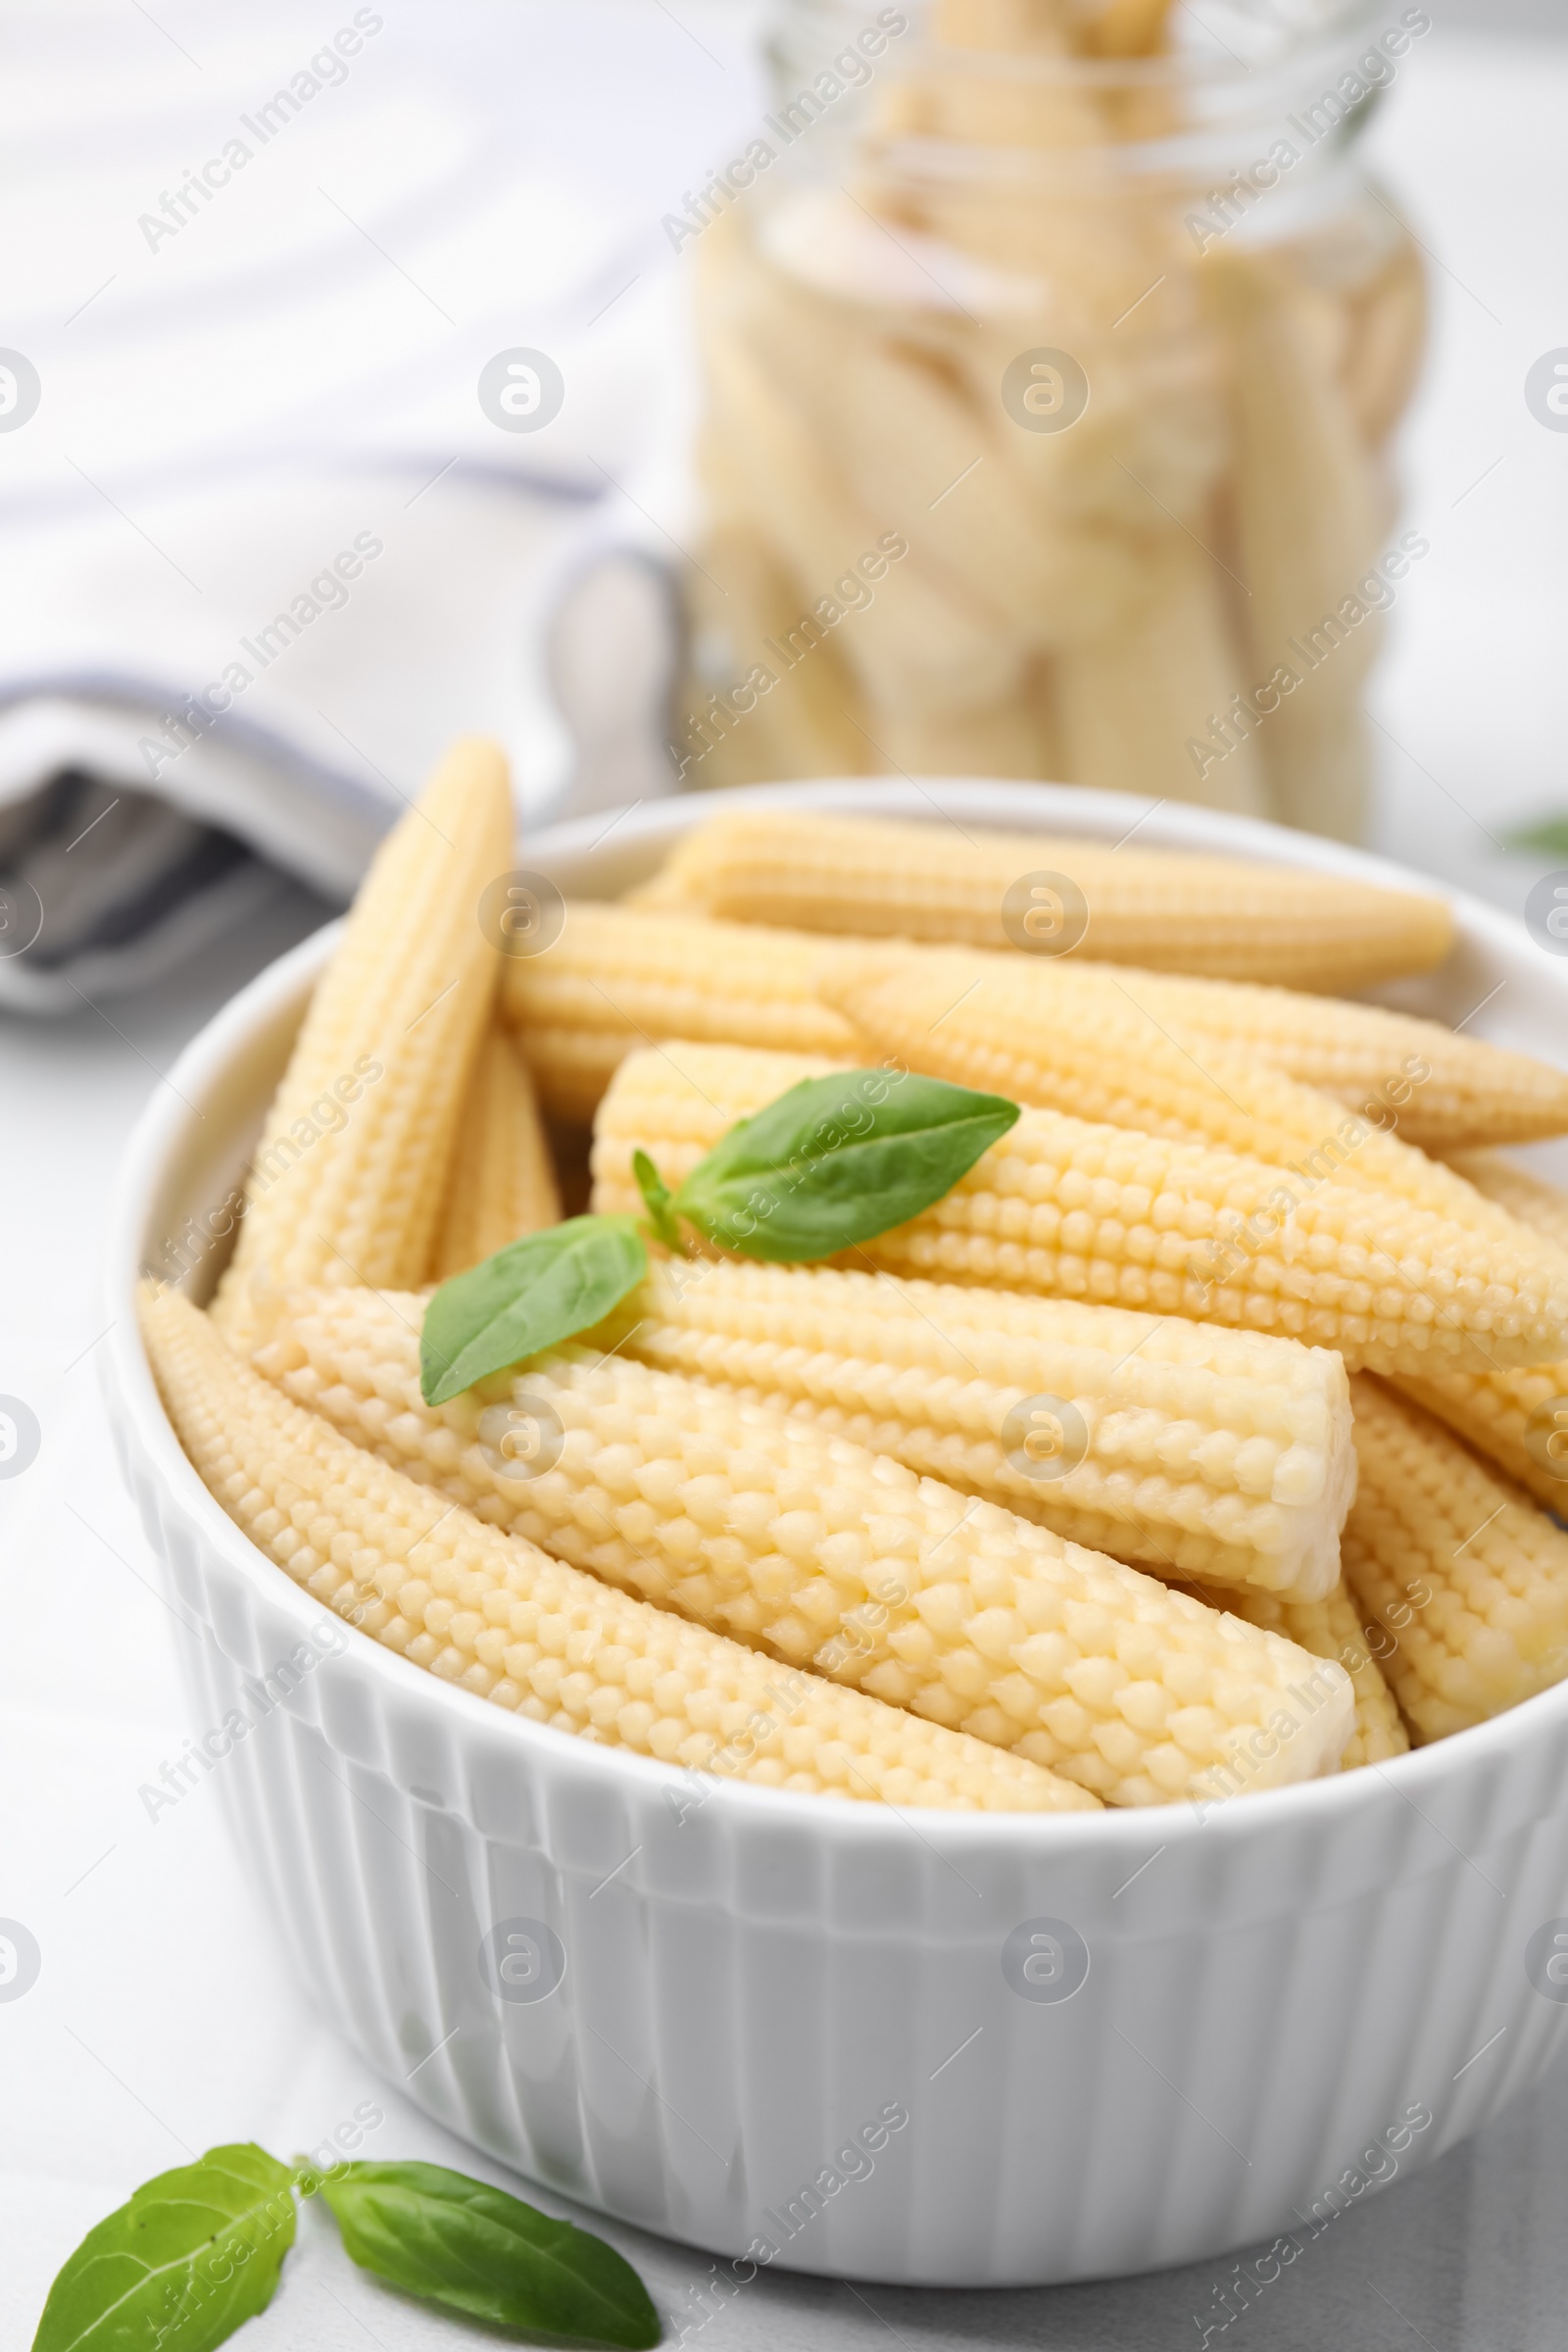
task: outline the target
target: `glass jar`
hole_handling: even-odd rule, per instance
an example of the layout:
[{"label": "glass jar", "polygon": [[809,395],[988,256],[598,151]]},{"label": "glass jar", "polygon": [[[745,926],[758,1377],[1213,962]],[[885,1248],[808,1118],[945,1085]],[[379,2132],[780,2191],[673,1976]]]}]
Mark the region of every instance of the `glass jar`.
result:
[{"label": "glass jar", "polygon": [[674,746],[685,785],[873,772],[1045,777],[1221,807],[1352,839],[1362,831],[1368,762],[1360,695],[1385,610],[1426,542],[1396,531],[1387,447],[1420,363],[1425,298],[1418,250],[1357,153],[1373,105],[1431,24],[1423,8],[1307,0],[1209,0],[1201,10],[1155,0],[790,0],[771,41],[774,103],[756,141],[689,201],[705,404],[698,456],[705,529],[689,576],[693,657]]}]

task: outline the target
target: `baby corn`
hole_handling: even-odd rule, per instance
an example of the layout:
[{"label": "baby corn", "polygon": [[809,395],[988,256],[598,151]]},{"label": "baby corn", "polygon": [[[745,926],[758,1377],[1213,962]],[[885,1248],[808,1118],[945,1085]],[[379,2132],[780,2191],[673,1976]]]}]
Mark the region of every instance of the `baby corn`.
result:
[{"label": "baby corn", "polygon": [[[856,1259],[899,1273],[1089,1300],[1268,1332],[1339,1350],[1357,1365],[1412,1373],[1549,1360],[1568,1352],[1568,1262],[1521,1231],[1519,1247],[1446,1222],[1394,1195],[1346,1183],[1289,1184],[1281,1170],[1223,1151],[1028,1109],[943,1200],[908,1224],[866,1244]],[[676,1044],[627,1057],[596,1119],[594,1207],[636,1211],[640,1199],[631,1171],[634,1150],[648,1151],[666,1182],[676,1185],[728,1128],[824,1065],[803,1056]]]},{"label": "baby corn", "polygon": [[[854,683],[829,639],[813,650],[812,659],[784,673],[746,712],[744,725],[718,720],[705,681],[689,673],[679,689],[672,739],[695,755],[688,782],[695,787],[743,785],[780,777],[839,776],[869,771],[876,756],[849,710],[856,700]],[[697,470],[709,521],[685,583],[689,640],[718,661],[723,675],[746,679],[770,636],[780,643],[801,617],[802,607],[789,576],[748,521],[744,466],[731,460],[716,418],[710,418]]]},{"label": "baby corn", "polygon": [[478,925],[478,905],[486,884],[509,867],[513,854],[513,808],[505,761],[497,746],[466,738],[449,753],[426,791],[379,848],[306,1015],[256,1152],[234,1256],[220,1291],[220,1314],[237,1338],[252,1276],[262,1268],[276,1282],[405,1284],[421,1282],[431,1259],[462,1101],[496,980],[499,958]]},{"label": "baby corn", "polygon": [[[1471,1446],[1496,1462],[1545,1508],[1561,1515],[1568,1507],[1568,1364],[1567,1360],[1524,1368],[1493,1367],[1480,1372],[1444,1372],[1396,1380],[1397,1389],[1455,1429]],[[1568,1195],[1494,1152],[1479,1151],[1453,1155],[1451,1164],[1491,1200],[1560,1247],[1568,1249]]]},{"label": "baby corn", "polygon": [[[1568,1131],[1568,1074],[1535,1057],[1457,1034],[1439,1023],[1378,1006],[1307,995],[1298,991],[1140,972],[1106,972],[1102,976],[1126,987],[1142,1010],[1192,1046],[1200,1060],[1225,1046],[1353,1109],[1384,1119],[1392,1106],[1403,1141],[1443,1155],[1480,1191],[1528,1222],[1534,1222],[1502,1187],[1484,1180],[1488,1166],[1517,1174],[1486,1153],[1460,1152],[1467,1145],[1531,1141]],[[1088,978],[1092,966],[1076,963],[1055,968]],[[1567,1203],[1557,1239],[1568,1242]]]},{"label": "baby corn", "polygon": [[432,1267],[437,1282],[475,1265],[516,1238],[558,1222],[563,1213],[548,1143],[541,1125],[532,1081],[510,1035],[494,1024],[483,1038],[462,1113]]},{"label": "baby corn", "polygon": [[1341,370],[1345,394],[1363,439],[1374,449],[1384,442],[1409,403],[1425,353],[1428,318],[1426,274],[1419,252],[1400,240],[1383,270],[1348,298],[1349,340]]},{"label": "baby corn", "polygon": [[[1000,463],[999,440],[1012,431],[994,398],[981,410],[948,376],[910,354],[877,321],[856,321],[842,302],[821,302],[781,271],[753,265],[726,269],[720,299],[709,306],[710,340],[717,318],[739,337],[772,392],[786,401],[815,450],[831,450],[842,482],[853,487],[868,515],[900,516],[912,561],[947,585],[966,612],[1003,642],[1048,649],[1110,631],[1139,599],[1145,563],[1139,544],[1048,509]],[[910,482],[954,483],[967,468],[974,474],[952,503],[937,498],[908,510]],[[993,462],[974,469],[976,454],[988,453]]]},{"label": "baby corn", "polygon": [[624,1030],[537,1024],[529,1026],[523,1057],[543,1110],[556,1120],[588,1125],[619,1063],[631,1046],[639,1042]]},{"label": "baby corn", "polygon": [[[799,585],[850,576],[862,551],[876,546],[883,527],[863,507],[835,458],[785,399],[761,359],[751,352],[722,309],[709,305],[704,339],[710,396],[746,469],[759,533]],[[922,565],[917,550],[903,556],[885,593],[858,611],[855,634],[842,647],[860,690],[876,703],[907,703],[922,712],[971,710],[1007,695],[1017,681],[1023,655],[987,614],[972,611],[960,591]],[[706,264],[722,270],[725,229],[719,222]]]},{"label": "baby corn", "polygon": [[1298,1603],[1257,1591],[1200,1592],[1198,1595],[1292,1642],[1314,1656],[1334,1659],[1349,1674],[1355,1693],[1355,1727],[1341,1760],[1341,1770],[1382,1761],[1408,1750],[1410,1742],[1396,1705],[1376,1660],[1391,1653],[1392,1637],[1381,1627],[1364,1628],[1352,1597],[1342,1581],[1320,1599]]},{"label": "baby corn", "polygon": [[[565,931],[547,956],[509,962],[500,993],[549,1107],[562,1115],[589,1118],[616,1064],[632,1044],[675,1037],[855,1057],[855,1032],[816,993],[836,976],[936,957],[949,970],[953,951],[709,920],[692,909],[582,904],[572,906]],[[1521,1142],[1568,1130],[1568,1075],[1536,1058],[1458,1035],[1431,1020],[1298,991],[1125,969],[1074,958],[1050,965],[1041,993],[1078,989],[1131,1019],[1137,1011],[1190,1048],[1201,1062],[1228,1049],[1386,1123],[1392,1111],[1404,1141],[1444,1153],[1480,1190],[1511,1209],[1512,1203],[1456,1152],[1466,1144]],[[1013,958],[1004,955],[998,979],[1015,977]],[[989,958],[976,950],[970,972],[990,971]]]},{"label": "baby corn", "polygon": [[1332,1591],[1339,1577],[1339,1534],[1355,1483],[1348,1390],[1341,1357],[1271,1337],[1097,1306],[839,1270],[723,1262],[658,1265],[599,1336],[648,1364],[725,1385],[808,1416],[822,1427],[966,1493],[984,1496],[1074,1542],[1171,1578],[1251,1585],[1309,1600]]},{"label": "baby corn", "polygon": [[1428,1067],[1417,1054],[1389,1076],[1380,1098],[1351,1113],[1332,1098],[1258,1064],[1233,1045],[1182,1040],[1139,992],[1143,975],[1016,958],[987,958],[928,952],[923,957],[827,970],[822,991],[844,1009],[874,1054],[896,1055],[917,1069],[1045,1109],[1222,1148],[1275,1165],[1299,1184],[1317,1186],[1336,1179],[1387,1189],[1439,1216],[1495,1237],[1517,1252],[1528,1241],[1519,1223],[1441,1161],[1434,1161],[1389,1132]]},{"label": "baby corn", "polygon": [[1004,902],[1033,877],[1043,872],[1069,876],[1089,906],[1091,954],[1104,961],[1342,993],[1441,962],[1453,943],[1453,917],[1443,900],[1224,858],[1108,847],[1072,838],[983,833],[971,842],[955,828],[776,808],[749,810],[711,819],[680,843],[664,869],[662,903],[684,903],[720,916],[818,931],[901,936],[1001,949],[1016,945],[1004,924]]},{"label": "baby corn", "polygon": [[1363,1608],[1394,1640],[1382,1667],[1418,1740],[1430,1740],[1479,1723],[1557,1683],[1568,1670],[1568,1539],[1518,1488],[1484,1465],[1435,1419],[1364,1377],[1352,1383],[1360,1489],[1346,1529],[1343,1549],[1346,1579]]},{"label": "baby corn", "polygon": [[542,1723],[689,1768],[783,1788],[930,1807],[1064,1812],[1093,1807],[1093,1796],[1034,1764],[809,1675],[781,1668],[750,1649],[618,1592],[440,1500],[287,1398],[229,1350],[208,1320],[172,1293],[144,1306],[144,1331],[165,1403],[187,1453],[215,1496],[240,1528],[299,1584],[367,1633],[451,1683]]},{"label": "baby corn", "polygon": [[1262,764],[1250,741],[1198,778],[1188,747],[1195,710],[1224,709],[1240,687],[1239,658],[1231,638],[1212,562],[1188,532],[1167,531],[1149,544],[1140,562],[1147,576],[1145,595],[1120,623],[1082,643],[1064,644],[1053,669],[1064,742],[1065,775],[1093,788],[1162,795],[1253,816],[1269,813]]},{"label": "baby corn", "polygon": [[[1259,718],[1230,714],[1230,733],[1255,732],[1280,819],[1354,842],[1363,832],[1368,760],[1356,704],[1383,626],[1375,600],[1389,593],[1371,568],[1392,528],[1393,501],[1387,470],[1364,443],[1344,388],[1313,331],[1314,296],[1294,270],[1255,248],[1245,254],[1226,244],[1209,262],[1208,289],[1234,349],[1233,403],[1234,453],[1230,505],[1238,569],[1249,589],[1241,608],[1250,679],[1275,682],[1274,708]],[[1345,627],[1346,605],[1357,615],[1354,627]],[[1366,582],[1365,604],[1354,592]]]},{"label": "baby corn", "polygon": [[669,1037],[710,1039],[853,1059],[855,1040],[849,1021],[818,997],[817,982],[855,944],[739,924],[697,921],[616,906],[573,903],[561,936],[547,954],[508,961],[499,1000],[534,1074],[545,1108],[559,1116],[589,1119],[619,1059],[635,1046]]},{"label": "baby corn", "polygon": [[1479,1192],[1522,1222],[1543,1233],[1559,1246],[1568,1250],[1568,1194],[1490,1150],[1448,1153],[1449,1165]]},{"label": "baby corn", "polygon": [[1425,1376],[1400,1375],[1394,1384],[1403,1396],[1450,1426],[1472,1447],[1489,1457],[1549,1511],[1568,1515],[1568,1360],[1550,1364],[1474,1371],[1444,1371]]},{"label": "baby corn", "polygon": [[[1349,1734],[1354,1703],[1345,1676],[1146,1577],[771,1407],[582,1347],[553,1352],[432,1410],[419,1398],[416,1299],[325,1291],[285,1303],[255,1362],[291,1395],[416,1479],[602,1578],[946,1725],[1033,1758],[1114,1804],[1150,1804],[1247,1787],[1278,1786],[1331,1767]],[[1259,1764],[1248,1744],[1284,1710],[1288,1726]]]}]

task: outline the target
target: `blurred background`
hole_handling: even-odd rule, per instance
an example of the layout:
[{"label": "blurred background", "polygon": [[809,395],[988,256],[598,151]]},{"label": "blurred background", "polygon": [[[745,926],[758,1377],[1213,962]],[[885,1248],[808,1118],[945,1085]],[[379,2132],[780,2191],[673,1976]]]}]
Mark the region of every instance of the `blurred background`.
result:
[{"label": "blurred background", "polygon": [[0,1005],[56,1014],[141,990],[299,888],[336,904],[446,738],[466,727],[506,741],[528,825],[683,788],[840,772],[1047,777],[1225,808],[1363,842],[1516,906],[1536,870],[1517,834],[1565,808],[1551,710],[1568,402],[1554,135],[1568,68],[1548,0],[1386,7],[1355,0],[464,0],[446,10],[11,0],[3,10],[8,299],[0,359]]},{"label": "blurred background", "polygon": [[[375,842],[456,731],[494,732],[512,754],[523,827],[715,782],[834,772],[1037,775],[1243,810],[1356,840],[1514,911],[1568,849],[1520,837],[1568,814],[1558,701],[1568,592],[1568,220],[1560,191],[1568,41],[1562,1],[1067,0],[0,0],[0,1079],[1,1385],[43,1428],[37,1465],[0,1490],[0,1785],[17,1791],[0,1847],[0,1911],[29,1920],[48,1959],[34,2000],[0,2012],[8,2137],[0,2156],[0,2336],[21,2343],[65,2247],[213,2113],[270,2143],[310,2145],[366,2088],[276,1964],[213,1807],[196,1799],[153,1830],[135,1796],[184,1736],[187,1709],[96,1396],[99,1223],[124,1133],[190,1035],[248,976],[345,902]],[[1494,2344],[1502,2302],[1535,2296],[1551,2341],[1568,2274],[1556,2199],[1564,2127],[1537,2100],[1386,2206],[1346,2220],[1307,2330],[1259,2343],[1411,2340],[1358,2284],[1365,2262],[1428,2342]],[[1070,2291],[1052,2311],[1083,2345],[1176,2341],[1192,2306],[1163,2278]],[[921,2344],[991,2340],[996,2303],[885,2301]],[[817,2343],[830,2290],[766,2310],[767,2344]],[[362,2321],[317,2297],[311,2343],[361,2342]],[[402,2102],[387,2145],[455,2154]],[[842,2341],[883,2342],[887,2326],[836,2297]],[[640,2257],[673,2303],[687,2278],[656,2252]]]}]

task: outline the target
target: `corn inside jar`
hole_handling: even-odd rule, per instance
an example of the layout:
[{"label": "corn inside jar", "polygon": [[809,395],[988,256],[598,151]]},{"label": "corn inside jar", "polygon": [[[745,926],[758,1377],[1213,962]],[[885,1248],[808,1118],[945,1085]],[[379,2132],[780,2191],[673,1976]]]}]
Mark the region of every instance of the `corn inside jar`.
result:
[{"label": "corn inside jar", "polygon": [[1362,693],[1387,610],[1426,542],[1399,527],[1388,450],[1422,356],[1425,288],[1417,246],[1358,152],[1375,102],[1431,24],[1424,9],[1233,0],[1199,11],[1157,0],[791,1],[770,44],[773,101],[756,142],[690,203],[704,406],[697,460],[704,525],[688,579],[693,654],[673,749],[686,786],[878,771],[1046,778],[1206,805],[1355,840],[1363,827],[1369,778]]}]

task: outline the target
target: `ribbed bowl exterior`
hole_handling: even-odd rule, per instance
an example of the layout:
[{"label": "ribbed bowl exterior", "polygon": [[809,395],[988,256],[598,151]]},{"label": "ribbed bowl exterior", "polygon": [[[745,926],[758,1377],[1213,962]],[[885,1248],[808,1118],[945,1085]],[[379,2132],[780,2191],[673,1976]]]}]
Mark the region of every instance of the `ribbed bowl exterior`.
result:
[{"label": "ribbed bowl exterior", "polygon": [[[199,1484],[163,1416],[129,1313],[135,1271],[183,1211],[223,1197],[326,944],[316,940],[262,977],[192,1047],[131,1147],[109,1278],[118,1314],[105,1370],[123,1468],[176,1605],[197,1728],[250,1721],[220,1775],[241,1853],[312,1990],[367,2059],[470,2142],[576,2200],[728,2258],[901,2283],[1026,2284],[1130,2273],[1327,2228],[1338,2209],[1437,2156],[1544,2071],[1568,2032],[1568,2000],[1543,1969],[1540,1933],[1568,1911],[1568,1691],[1555,1690],[1490,1726],[1385,1766],[1227,1805],[1043,1820],[910,1814],[709,1783],[507,1716],[344,1630],[248,1543]],[[1391,879],[1373,860],[1258,827],[1161,809],[1140,836]],[[1140,809],[1104,796],[992,785],[970,799],[976,820],[1116,837]],[[1547,1021],[1565,1010],[1566,980],[1485,910],[1463,906],[1465,978],[1514,976]],[[636,872],[637,818],[613,867],[565,827],[529,857],[569,890],[618,888]],[[920,795],[862,785],[813,788],[816,805],[930,813]],[[681,806],[643,812],[642,864],[694,813]]]}]

